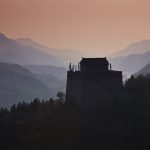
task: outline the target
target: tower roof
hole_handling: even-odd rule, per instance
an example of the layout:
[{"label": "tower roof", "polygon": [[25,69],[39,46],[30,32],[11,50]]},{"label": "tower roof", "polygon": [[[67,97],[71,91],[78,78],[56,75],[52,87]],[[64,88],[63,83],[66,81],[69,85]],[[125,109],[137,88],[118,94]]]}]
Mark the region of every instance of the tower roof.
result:
[{"label": "tower roof", "polygon": [[92,65],[99,64],[109,64],[109,63],[106,58],[106,57],[102,58],[82,58],[82,61],[81,59],[80,64],[87,64],[85,65],[92,64],[90,65],[94,64]]}]

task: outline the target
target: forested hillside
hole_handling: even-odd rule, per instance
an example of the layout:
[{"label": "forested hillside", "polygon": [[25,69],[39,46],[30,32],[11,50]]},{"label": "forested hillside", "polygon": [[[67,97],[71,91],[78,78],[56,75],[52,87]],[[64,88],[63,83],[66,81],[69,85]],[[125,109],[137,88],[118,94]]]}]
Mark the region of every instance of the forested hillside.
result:
[{"label": "forested hillside", "polygon": [[132,76],[125,84],[123,92],[121,96],[114,97],[108,106],[102,106],[97,110],[90,112],[84,112],[75,107],[64,103],[64,94],[60,92],[57,95],[57,99],[51,99],[48,101],[43,101],[36,99],[32,102],[28,104],[26,103],[20,103],[17,105],[13,105],[10,110],[4,109],[0,109],[0,149],[7,150],[42,150],[50,150],[48,149],[57,150],[82,150],[84,149],[89,150],[93,149],[120,150],[141,150],[150,149],[150,142],[149,144],[150,133],[150,76],[140,76],[136,78]]}]

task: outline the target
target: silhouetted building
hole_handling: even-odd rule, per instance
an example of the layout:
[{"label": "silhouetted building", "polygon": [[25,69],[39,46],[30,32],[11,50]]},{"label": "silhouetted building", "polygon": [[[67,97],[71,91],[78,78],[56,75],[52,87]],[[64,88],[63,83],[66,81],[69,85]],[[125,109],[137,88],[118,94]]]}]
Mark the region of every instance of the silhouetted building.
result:
[{"label": "silhouetted building", "polygon": [[120,71],[115,71],[111,70],[111,63],[110,65],[106,58],[82,58],[82,59],[78,65],[78,70],[75,70],[75,66],[70,64],[69,66],[69,70],[67,74],[67,78],[66,99],[66,103],[71,103],[75,105],[76,105],[82,109],[93,109],[97,108],[102,104],[109,104],[112,99],[120,92],[123,86],[122,79],[122,72]]}]

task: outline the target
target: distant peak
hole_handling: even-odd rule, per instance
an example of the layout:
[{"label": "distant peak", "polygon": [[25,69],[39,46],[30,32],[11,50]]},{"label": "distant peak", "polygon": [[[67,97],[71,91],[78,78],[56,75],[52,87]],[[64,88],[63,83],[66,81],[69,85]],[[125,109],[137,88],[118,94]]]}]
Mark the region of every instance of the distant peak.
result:
[{"label": "distant peak", "polygon": [[140,42],[150,42],[150,39],[144,39]]},{"label": "distant peak", "polygon": [[0,38],[6,38],[6,36],[2,33],[0,31]]},{"label": "distant peak", "polygon": [[39,44],[33,40],[29,38],[19,38],[17,39],[16,40],[16,41],[24,45],[28,45]]},{"label": "distant peak", "polygon": [[33,43],[33,40],[29,38],[19,38],[15,40],[20,41],[32,41]]},{"label": "distant peak", "polygon": [[0,42],[5,42],[10,40],[6,35],[0,32]]}]

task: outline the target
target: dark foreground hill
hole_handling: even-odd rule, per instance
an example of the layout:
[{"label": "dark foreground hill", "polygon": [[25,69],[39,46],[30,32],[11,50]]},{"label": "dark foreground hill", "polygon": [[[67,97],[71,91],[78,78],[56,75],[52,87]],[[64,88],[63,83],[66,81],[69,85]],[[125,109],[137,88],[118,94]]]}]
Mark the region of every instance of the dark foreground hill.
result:
[{"label": "dark foreground hill", "polygon": [[64,96],[60,94],[57,100],[50,99],[49,101],[40,101],[36,99],[29,104],[24,103],[20,103],[11,107],[10,111],[3,109],[0,110],[0,149],[5,150],[51,150],[49,149],[56,150],[146,150],[150,149],[150,141],[149,143],[150,135],[150,103],[149,99],[150,93],[150,76],[144,77],[141,76],[137,78],[131,77],[126,83],[124,89],[124,96],[112,99],[109,105],[102,106],[97,110],[90,112],[84,112],[72,106],[67,105],[63,104]]},{"label": "dark foreground hill", "polygon": [[23,67],[19,65],[13,64],[4,63],[0,62],[0,107],[4,107],[9,106],[20,101],[25,101],[29,102],[30,101],[34,98],[36,97],[43,98],[48,98],[52,96],[53,92],[52,90],[51,90],[33,75],[30,71]]}]

